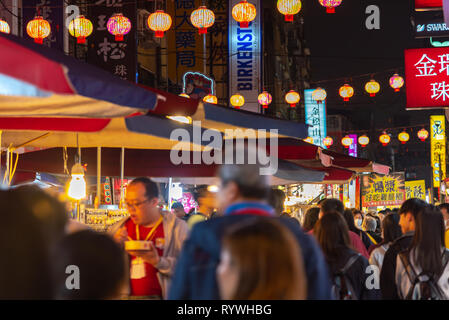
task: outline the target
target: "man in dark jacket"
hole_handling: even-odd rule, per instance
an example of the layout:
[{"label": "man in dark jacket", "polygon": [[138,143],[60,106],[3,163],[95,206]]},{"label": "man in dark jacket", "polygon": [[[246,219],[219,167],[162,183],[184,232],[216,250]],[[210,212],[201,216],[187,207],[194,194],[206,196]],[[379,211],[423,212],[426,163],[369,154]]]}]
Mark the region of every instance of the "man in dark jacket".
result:
[{"label": "man in dark jacket", "polygon": [[[236,223],[241,223],[256,216],[262,216],[275,218],[274,210],[266,202],[269,189],[268,177],[260,175],[258,165],[223,165],[220,170],[221,186],[218,196],[219,207],[225,215],[196,225],[185,243],[177,264],[169,293],[169,299],[220,299],[216,275],[216,270],[219,263],[221,248],[221,238],[228,227]],[[283,224],[289,228],[296,237],[301,247],[307,277],[308,299],[332,299],[331,286],[327,265],[316,241],[299,227],[287,219],[279,219]]]},{"label": "man in dark jacket", "polygon": [[400,219],[399,223],[401,227],[403,235],[395,241],[393,243],[386,252],[384,258],[380,276],[380,286],[382,294],[382,298],[385,300],[399,300],[397,287],[395,282],[396,264],[398,254],[408,248],[412,241],[415,229],[415,222],[418,215],[429,204],[419,199],[413,198],[404,202],[399,210]]}]

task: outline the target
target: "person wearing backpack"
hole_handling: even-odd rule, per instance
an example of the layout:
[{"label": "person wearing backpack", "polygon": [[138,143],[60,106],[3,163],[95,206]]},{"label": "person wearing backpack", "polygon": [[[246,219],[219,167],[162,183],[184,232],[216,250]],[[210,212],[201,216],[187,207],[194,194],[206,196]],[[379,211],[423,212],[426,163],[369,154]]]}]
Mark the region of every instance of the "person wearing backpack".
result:
[{"label": "person wearing backpack", "polygon": [[444,235],[444,221],[439,209],[433,205],[429,205],[417,216],[415,233],[410,248],[398,255],[396,263],[396,283],[400,299],[409,300],[449,300],[449,250],[445,248]]},{"label": "person wearing backpack", "polygon": [[404,202],[398,212],[400,217],[399,223],[403,235],[394,241],[389,247],[385,254],[380,275],[380,286],[382,294],[382,298],[386,300],[398,300],[398,290],[395,282],[397,255],[401,252],[409,248],[413,238],[415,230],[415,224],[417,217],[429,204],[422,200],[417,198],[411,198]]},{"label": "person wearing backpack", "polygon": [[316,224],[314,230],[314,234],[323,251],[330,270],[330,274],[333,281],[332,291],[336,299],[341,300],[376,300],[380,298],[380,290],[375,288],[371,289],[367,287],[368,278],[371,274],[367,269],[369,266],[368,260],[362,255],[351,248],[349,232],[347,225],[342,215],[338,212],[334,211],[325,214]]}]

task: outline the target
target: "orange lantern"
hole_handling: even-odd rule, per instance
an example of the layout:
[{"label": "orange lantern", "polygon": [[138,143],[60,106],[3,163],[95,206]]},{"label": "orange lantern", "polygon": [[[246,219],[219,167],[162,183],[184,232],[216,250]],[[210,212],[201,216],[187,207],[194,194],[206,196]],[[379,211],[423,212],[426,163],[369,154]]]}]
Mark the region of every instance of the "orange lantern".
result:
[{"label": "orange lantern", "polygon": [[364,135],[363,135],[358,138],[358,140],[359,144],[363,147],[364,147],[369,144],[370,140],[368,136]]},{"label": "orange lantern", "polygon": [[339,91],[339,95],[345,100],[343,101],[349,101],[349,100],[354,94],[354,89],[350,85],[346,84],[341,87],[340,87]]},{"label": "orange lantern", "polygon": [[298,102],[300,101],[300,97],[299,93],[293,90],[290,90],[285,96],[285,100],[290,106],[291,107],[295,107]]},{"label": "orange lantern", "polygon": [[327,147],[327,148],[331,146],[332,146],[333,142],[333,139],[330,137],[328,136],[324,138],[323,141],[323,145]]},{"label": "orange lantern", "polygon": [[313,144],[314,142],[313,138],[309,136],[310,137],[308,137],[305,139],[303,140],[308,143]]},{"label": "orange lantern", "polygon": [[335,7],[339,6],[342,2],[342,0],[319,0],[320,4],[325,7],[326,7],[326,12],[329,13],[335,13]]},{"label": "orange lantern", "polygon": [[108,20],[107,24],[107,28],[109,32],[115,36],[115,41],[123,41],[125,35],[129,33],[132,27],[131,22],[127,17],[123,16],[124,15],[120,13],[114,15]]},{"label": "orange lantern", "polygon": [[404,131],[400,133],[399,132],[398,139],[402,144],[405,144],[408,140],[409,142],[410,137],[408,133],[405,131]]},{"label": "orange lantern", "polygon": [[205,6],[200,6],[200,7],[192,12],[190,17],[192,25],[199,29],[199,34],[207,34],[207,28],[211,27],[214,23],[215,19],[215,16],[212,10],[207,9]]},{"label": "orange lantern", "polygon": [[325,100],[327,96],[327,94],[325,90],[319,87],[320,88],[318,88],[312,92],[312,99],[316,101],[318,104]]},{"label": "orange lantern", "polygon": [[0,32],[8,34],[10,33],[10,27],[8,23],[2,19],[0,19]]},{"label": "orange lantern", "polygon": [[382,135],[379,137],[379,141],[381,142],[383,146],[387,146],[391,139],[389,135],[384,131]]},{"label": "orange lantern", "polygon": [[155,37],[160,38],[164,37],[164,32],[170,29],[170,28],[172,24],[172,20],[169,14],[166,13],[162,10],[157,10],[157,11],[151,14],[148,18],[147,22],[148,26],[151,30],[155,32]]},{"label": "orange lantern", "polygon": [[400,88],[402,88],[404,84],[404,79],[400,76],[398,74],[394,74],[390,79],[389,82],[390,86],[396,91],[394,92],[399,92],[400,90]]},{"label": "orange lantern", "polygon": [[211,94],[207,94],[209,95],[206,95],[203,99],[204,102],[213,104],[217,104],[218,102],[218,100],[216,96]]},{"label": "orange lantern", "polygon": [[370,80],[370,81],[366,83],[365,88],[366,92],[368,92],[372,98],[373,97],[380,91],[380,84],[376,81],[373,79]]},{"label": "orange lantern", "polygon": [[249,3],[245,0],[243,0],[234,6],[232,10],[232,15],[234,19],[238,22],[239,22],[240,28],[248,28],[249,26],[249,22],[253,21],[256,17],[256,8],[253,4]]},{"label": "orange lantern", "polygon": [[277,6],[278,10],[281,14],[285,15],[285,21],[287,21],[292,22],[294,19],[294,15],[300,12],[301,8],[302,8],[302,4],[300,0],[278,0],[277,2]]},{"label": "orange lantern", "polygon": [[271,104],[272,100],[272,96],[266,91],[263,91],[260,95],[259,93],[258,99],[259,105],[260,103],[263,107],[264,108],[268,108],[268,105]]},{"label": "orange lantern", "polygon": [[349,148],[350,145],[352,145],[353,141],[352,137],[351,139],[347,134],[346,136],[342,138],[341,142],[342,144],[345,148]]},{"label": "orange lantern", "polygon": [[231,105],[238,109],[242,106],[244,105],[245,101],[244,97],[238,93],[232,96],[231,95],[230,101]]},{"label": "orange lantern", "polygon": [[[190,96],[189,95],[185,93],[182,93],[178,95],[185,98],[190,98]],[[204,102],[204,99],[203,100]]]},{"label": "orange lantern", "polygon": [[37,16],[27,24],[27,32],[30,37],[33,38],[35,42],[41,44],[43,43],[43,39],[49,36],[51,32],[51,28],[50,23],[41,16]]},{"label": "orange lantern", "polygon": [[77,38],[77,43],[81,44],[85,43],[86,37],[87,37],[91,34],[93,30],[93,26],[91,21],[83,16],[84,15],[81,15],[71,21],[68,28],[69,32],[72,36]]},{"label": "orange lantern", "polygon": [[417,135],[420,140],[423,141],[424,141],[428,138],[429,134],[429,133],[426,129],[422,128],[422,129],[418,131]]}]

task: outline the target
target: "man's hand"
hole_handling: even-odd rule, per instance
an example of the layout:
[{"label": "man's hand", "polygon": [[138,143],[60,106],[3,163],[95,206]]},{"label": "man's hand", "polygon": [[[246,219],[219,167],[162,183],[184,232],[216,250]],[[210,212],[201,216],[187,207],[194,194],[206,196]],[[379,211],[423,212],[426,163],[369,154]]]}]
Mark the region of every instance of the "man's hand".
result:
[{"label": "man's hand", "polygon": [[126,227],[122,226],[114,235],[114,239],[117,243],[122,244],[126,241],[128,240],[128,235]]},{"label": "man's hand", "polygon": [[150,249],[148,250],[142,250],[136,251],[138,250],[133,250],[127,251],[130,255],[142,258],[144,261],[154,266],[156,266],[159,262],[160,258],[156,249],[152,241],[150,241]]}]

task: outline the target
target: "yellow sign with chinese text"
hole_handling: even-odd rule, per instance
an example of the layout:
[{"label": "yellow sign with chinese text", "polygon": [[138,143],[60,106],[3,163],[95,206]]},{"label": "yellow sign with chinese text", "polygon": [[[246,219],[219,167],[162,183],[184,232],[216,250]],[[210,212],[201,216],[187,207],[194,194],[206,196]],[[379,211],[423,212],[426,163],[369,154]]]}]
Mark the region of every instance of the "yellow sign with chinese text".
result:
[{"label": "yellow sign with chinese text", "polygon": [[433,187],[440,187],[440,183],[446,178],[446,145],[445,122],[445,115],[435,115],[430,117],[431,141],[431,163],[433,175]]},{"label": "yellow sign with chinese text", "polygon": [[421,199],[425,201],[426,199],[426,193],[425,180],[416,180],[414,181],[406,181],[405,184],[406,199],[414,198],[418,198]]},{"label": "yellow sign with chinese text", "polygon": [[405,200],[405,196],[404,173],[397,173],[385,176],[374,174],[363,176],[361,185],[362,193],[362,207],[392,206],[401,205]]}]

